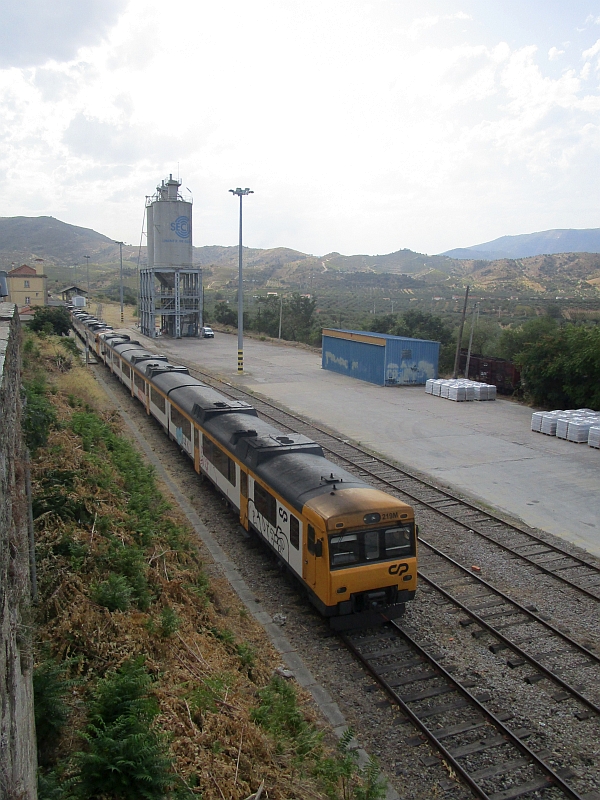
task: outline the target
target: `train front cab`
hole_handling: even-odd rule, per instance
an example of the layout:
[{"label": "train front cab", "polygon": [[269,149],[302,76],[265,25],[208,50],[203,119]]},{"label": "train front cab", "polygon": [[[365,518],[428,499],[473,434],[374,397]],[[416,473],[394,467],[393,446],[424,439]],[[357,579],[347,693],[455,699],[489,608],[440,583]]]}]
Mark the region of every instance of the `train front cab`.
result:
[{"label": "train front cab", "polygon": [[417,581],[417,540],[412,507],[374,489],[333,490],[313,498],[302,511],[308,522],[303,555],[303,578],[311,592],[311,601],[324,616],[328,617],[332,628],[342,630],[372,625],[402,615],[406,603],[414,598]]}]

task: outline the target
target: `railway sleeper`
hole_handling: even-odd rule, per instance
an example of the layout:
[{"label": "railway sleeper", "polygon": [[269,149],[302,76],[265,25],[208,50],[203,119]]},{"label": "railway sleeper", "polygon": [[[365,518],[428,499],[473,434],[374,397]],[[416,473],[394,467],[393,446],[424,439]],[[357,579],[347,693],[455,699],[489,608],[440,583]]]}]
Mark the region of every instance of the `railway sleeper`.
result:
[{"label": "railway sleeper", "polygon": [[529,782],[515,786],[509,788],[489,795],[487,800],[516,800],[520,797],[531,792],[546,788],[550,788],[554,785],[551,779],[544,776],[540,776],[529,781]]}]

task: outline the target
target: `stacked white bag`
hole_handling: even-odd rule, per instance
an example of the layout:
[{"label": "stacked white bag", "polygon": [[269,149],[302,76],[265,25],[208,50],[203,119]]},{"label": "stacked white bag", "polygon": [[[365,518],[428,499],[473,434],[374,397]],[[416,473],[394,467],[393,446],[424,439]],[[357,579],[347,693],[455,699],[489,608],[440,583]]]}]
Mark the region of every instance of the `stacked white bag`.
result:
[{"label": "stacked white bag", "polygon": [[596,412],[589,409],[556,410],[547,412],[533,412],[531,420],[531,430],[577,443],[586,443],[593,447],[600,447],[600,412]]},{"label": "stacked white bag", "polygon": [[495,400],[497,393],[497,386],[464,379],[430,379],[426,381],[425,389],[426,393],[452,400],[456,402],[469,402],[475,400],[481,401],[486,400]]}]

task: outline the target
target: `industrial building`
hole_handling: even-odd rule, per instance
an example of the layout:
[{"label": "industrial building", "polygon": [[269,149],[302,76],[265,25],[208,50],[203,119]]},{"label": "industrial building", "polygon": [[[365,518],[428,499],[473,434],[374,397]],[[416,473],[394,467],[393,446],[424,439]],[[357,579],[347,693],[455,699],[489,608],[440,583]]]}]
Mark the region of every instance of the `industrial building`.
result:
[{"label": "industrial building", "polygon": [[161,183],[154,195],[146,198],[146,217],[148,262],[146,268],[140,270],[140,290],[139,303],[141,332],[148,337],[165,335],[177,338],[199,336],[202,325],[202,280],[201,269],[193,267],[192,232],[192,199],[185,199],[179,192],[180,182],[170,175],[168,180]]},{"label": "industrial building", "polygon": [[386,386],[407,385],[424,385],[429,378],[438,378],[439,342],[361,331],[330,329],[323,329],[322,344],[322,368],[375,384]]}]

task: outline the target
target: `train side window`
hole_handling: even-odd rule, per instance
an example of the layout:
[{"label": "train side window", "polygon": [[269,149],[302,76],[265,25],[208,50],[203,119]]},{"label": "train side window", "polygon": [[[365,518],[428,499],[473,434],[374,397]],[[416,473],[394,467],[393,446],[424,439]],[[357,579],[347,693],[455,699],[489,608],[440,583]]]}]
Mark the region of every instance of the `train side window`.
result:
[{"label": "train side window", "polygon": [[134,376],[134,380],[135,386],[139,388],[140,389],[144,389],[145,387],[145,381],[143,377],[137,373],[135,373]]},{"label": "train side window", "polygon": [[154,405],[163,413],[165,413],[166,406],[165,405],[165,399],[163,395],[152,387],[151,388],[150,392],[151,394],[151,400]]},{"label": "train side window", "polygon": [[256,509],[271,525],[276,526],[277,522],[277,503],[275,498],[259,484],[255,482],[254,487],[254,501]]},{"label": "train side window", "polygon": [[203,437],[203,452],[208,461],[225,477],[232,486],[236,487],[236,464],[225,452],[207,437]]},{"label": "train side window", "polygon": [[290,515],[290,541],[293,547],[297,550],[299,549],[299,521],[294,515]]},{"label": "train side window", "polygon": [[248,474],[242,470],[240,470],[240,491],[242,496],[248,498]]},{"label": "train side window", "polygon": [[177,428],[181,428],[183,434],[186,438],[191,440],[191,422],[172,405],[171,408],[171,423]]}]

